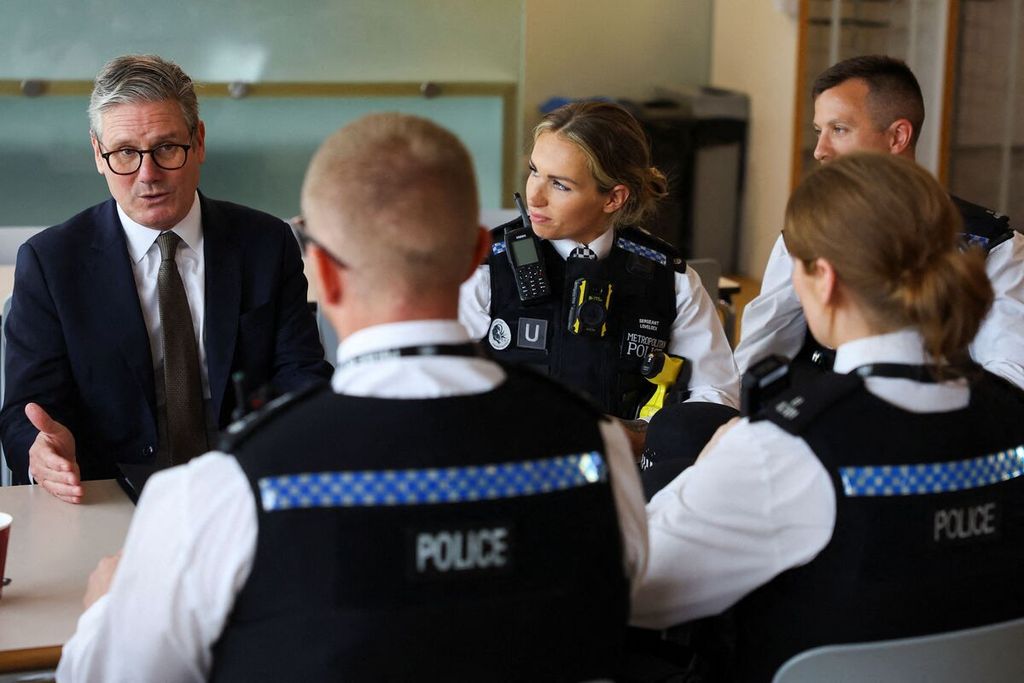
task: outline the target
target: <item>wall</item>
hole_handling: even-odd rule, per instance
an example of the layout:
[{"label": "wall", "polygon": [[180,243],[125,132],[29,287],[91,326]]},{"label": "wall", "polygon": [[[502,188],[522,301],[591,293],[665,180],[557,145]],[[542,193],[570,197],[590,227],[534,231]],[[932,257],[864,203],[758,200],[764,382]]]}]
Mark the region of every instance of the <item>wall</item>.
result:
[{"label": "wall", "polygon": [[128,52],[156,52],[177,62],[197,80],[225,81],[240,80],[390,81],[451,80],[515,81],[519,76],[521,0],[288,0],[186,0],[182,2],[142,3],[131,0],[90,0],[76,3],[59,0],[3,0],[0,27],[0,78],[42,78],[91,79],[101,65],[111,57]]},{"label": "wall", "polygon": [[654,86],[665,84],[707,84],[711,45],[710,25],[712,0],[588,0],[584,2],[569,0],[525,0],[522,88],[524,139],[529,140],[529,133],[540,118],[538,106],[552,96],[580,97],[601,96],[643,99],[651,97]]},{"label": "wall", "polygon": [[747,92],[751,99],[751,118],[740,246],[740,272],[760,279],[774,242],[779,234],[789,193],[796,77],[798,26],[796,19],[776,9],[778,3],[761,0],[715,0],[712,20],[711,85]]},{"label": "wall", "polygon": [[[110,57],[129,52],[156,52],[179,63],[197,82],[392,82],[455,81],[517,83],[520,73],[522,0],[289,0],[217,0],[142,4],[125,0],[91,0],[86,4],[45,0],[0,0],[0,80],[44,79],[89,81]],[[239,100],[208,96],[199,88],[201,114],[207,125],[209,154],[201,187],[212,196],[228,198],[286,217],[297,211],[299,185],[310,154],[327,134],[368,110],[399,110],[431,117],[459,134],[474,156],[483,205],[496,207],[503,202],[502,100],[499,96],[464,98],[247,98]],[[49,225],[108,196],[104,182],[95,170],[87,136],[86,95],[31,98],[13,94],[0,97],[0,156],[6,163],[0,165],[0,225]]]},{"label": "wall", "polygon": [[[461,0],[215,0],[141,4],[127,0],[91,0],[86,4],[45,0],[0,0],[0,79],[90,80],[109,57],[129,52],[156,52],[177,62],[198,81],[323,81],[327,82],[474,81],[519,83],[516,130],[528,132],[538,119],[538,104],[554,95],[648,98],[656,84],[706,84],[710,61],[712,0]],[[8,123],[0,132],[0,155],[21,160],[0,168],[0,185],[18,187],[19,209],[35,223],[51,223],[64,218],[63,209],[39,206],[34,199],[40,192],[25,185],[34,175],[61,174],[50,185],[61,186],[69,202],[81,208],[105,196],[105,185],[92,169],[82,98],[48,97],[36,100],[0,96],[0,117]],[[222,101],[206,98],[203,113],[223,115],[234,126],[223,135],[208,125],[210,151],[219,143],[221,159],[251,157],[251,142],[282,126],[302,139],[300,149],[283,150],[298,172],[322,131],[346,122],[340,110],[335,120],[321,105],[309,116],[248,122],[228,115],[255,100]],[[500,182],[501,159],[485,158],[496,146],[474,148],[484,205],[496,206],[506,201]],[[468,141],[497,136],[490,101],[457,120],[442,119]],[[222,174],[211,165],[204,169],[204,187],[226,187],[226,195],[245,201],[229,183],[244,183],[248,175],[230,171],[230,163]],[[274,146],[255,167],[273,166],[281,146],[275,135]],[[293,188],[283,186],[276,192],[282,205]],[[0,200],[0,224],[10,224],[5,207]],[[267,107],[289,115],[288,103]],[[514,149],[522,152],[524,137],[515,141]],[[22,164],[38,165],[25,173]]]}]

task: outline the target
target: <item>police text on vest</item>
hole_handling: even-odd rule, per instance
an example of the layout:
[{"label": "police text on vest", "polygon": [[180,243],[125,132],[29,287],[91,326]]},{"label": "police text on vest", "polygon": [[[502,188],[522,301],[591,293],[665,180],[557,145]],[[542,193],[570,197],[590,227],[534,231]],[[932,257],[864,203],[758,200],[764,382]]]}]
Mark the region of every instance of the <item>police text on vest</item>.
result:
[{"label": "police text on vest", "polygon": [[934,511],[933,524],[933,541],[937,543],[954,542],[993,536],[999,532],[999,518],[997,502],[988,502],[982,504],[940,509]]},{"label": "police text on vest", "polygon": [[416,537],[416,571],[421,574],[438,572],[443,573],[499,568],[504,568],[508,561],[508,529],[503,527],[467,530],[445,530],[437,532],[419,533]]}]

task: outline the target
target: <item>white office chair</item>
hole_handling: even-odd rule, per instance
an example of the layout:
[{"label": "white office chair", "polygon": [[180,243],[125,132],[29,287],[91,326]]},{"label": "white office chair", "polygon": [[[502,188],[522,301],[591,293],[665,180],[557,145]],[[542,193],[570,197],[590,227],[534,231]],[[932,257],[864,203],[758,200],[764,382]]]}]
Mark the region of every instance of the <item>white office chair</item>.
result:
[{"label": "white office chair", "polygon": [[923,683],[961,683],[965,681],[976,681],[988,683],[1018,683],[1024,680],[1024,618],[991,625],[927,636],[876,642],[818,647],[799,654],[787,661],[774,676],[773,683],[807,683],[825,681],[832,683],[862,683],[882,681],[911,681]]},{"label": "white office chair", "polygon": [[[0,406],[4,400],[5,380],[6,330],[6,326],[8,315],[11,305],[11,298],[9,295],[3,304],[2,313],[2,318],[0,318]],[[12,483],[12,471],[8,468],[2,447],[0,446],[0,486],[10,486]]]},{"label": "white office chair", "polygon": [[14,265],[16,262],[17,251],[24,242],[37,233],[44,229],[43,227],[5,227],[0,229],[0,265]]},{"label": "white office chair", "polygon": [[719,280],[721,276],[721,266],[717,260],[709,258],[687,259],[687,266],[696,272],[715,306],[721,320],[728,341],[731,346],[735,346],[735,310],[731,304],[719,296]]}]

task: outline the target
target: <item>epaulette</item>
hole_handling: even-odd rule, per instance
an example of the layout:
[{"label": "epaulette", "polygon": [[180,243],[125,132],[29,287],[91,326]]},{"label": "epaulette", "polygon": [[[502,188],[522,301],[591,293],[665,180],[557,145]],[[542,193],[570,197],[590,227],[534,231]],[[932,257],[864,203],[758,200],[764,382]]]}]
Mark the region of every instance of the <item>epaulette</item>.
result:
[{"label": "epaulette", "polygon": [[522,227],[523,223],[521,217],[517,217],[490,230],[492,242],[491,253],[496,256],[505,252],[506,248],[504,235],[507,229],[513,229]]},{"label": "epaulette", "polygon": [[260,408],[253,411],[233,422],[220,434],[218,450],[227,453],[231,453],[259,428],[309,399],[321,391],[330,389],[330,384],[315,383],[300,389],[282,395],[270,401]]},{"label": "epaulette", "polygon": [[807,378],[796,387],[792,387],[775,397],[757,413],[750,418],[751,422],[762,420],[767,420],[775,424],[790,434],[799,435],[820,415],[829,408],[863,386],[863,379],[854,373],[844,374],[827,372]]},{"label": "epaulette", "polygon": [[987,253],[1000,244],[1012,238],[1015,231],[1010,226],[1008,216],[1002,215],[984,207],[951,195],[949,196],[961,214],[963,221],[963,231],[960,237],[964,247],[975,246],[980,247]]},{"label": "epaulette", "polygon": [[686,263],[677,249],[670,243],[665,240],[655,236],[645,229],[635,226],[628,226],[620,230],[615,237],[615,244],[620,248],[683,274],[686,270]]}]

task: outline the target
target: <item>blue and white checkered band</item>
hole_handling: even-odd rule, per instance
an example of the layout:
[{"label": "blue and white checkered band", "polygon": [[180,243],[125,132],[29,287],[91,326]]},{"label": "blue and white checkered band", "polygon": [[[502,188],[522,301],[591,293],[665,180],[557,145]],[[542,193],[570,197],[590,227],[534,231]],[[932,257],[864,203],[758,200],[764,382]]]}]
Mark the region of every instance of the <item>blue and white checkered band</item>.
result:
[{"label": "blue and white checkered band", "polygon": [[867,497],[921,495],[954,492],[982,487],[1024,476],[1024,445],[995,454],[954,462],[891,466],[853,467],[839,468],[845,495],[849,497]]},{"label": "blue and white checkered band", "polygon": [[528,461],[464,467],[396,470],[370,470],[310,473],[260,478],[259,483],[262,508],[267,512],[301,508],[367,507],[475,502],[535,495],[575,488],[606,481],[608,474],[607,464],[599,452],[592,452]]},{"label": "blue and white checkered band", "polygon": [[621,237],[616,240],[616,245],[625,250],[653,261],[663,266],[667,266],[668,262],[668,257],[662,253]]},{"label": "blue and white checkered band", "polygon": [[990,239],[986,237],[964,232],[966,233],[960,233],[961,242],[965,249],[966,248],[972,246],[977,246],[983,249],[987,249]]},{"label": "blue and white checkered band", "polygon": [[504,241],[492,243],[492,254],[496,256],[506,252],[506,244]]}]

